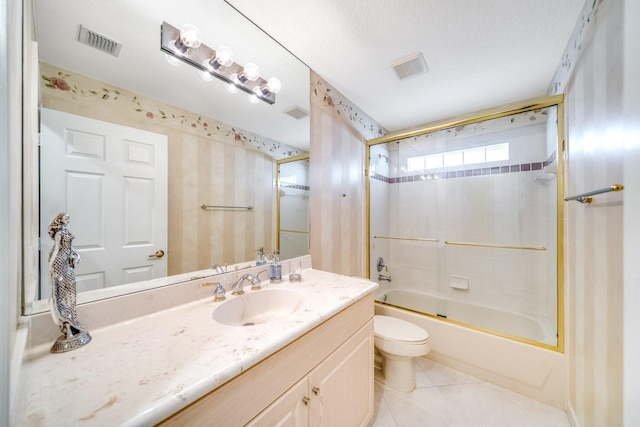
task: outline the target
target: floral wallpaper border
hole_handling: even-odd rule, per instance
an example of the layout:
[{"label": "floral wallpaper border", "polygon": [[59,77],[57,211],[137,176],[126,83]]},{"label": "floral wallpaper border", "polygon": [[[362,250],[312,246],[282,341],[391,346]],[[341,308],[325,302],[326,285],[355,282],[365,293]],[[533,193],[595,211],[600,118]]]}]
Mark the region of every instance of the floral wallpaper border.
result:
[{"label": "floral wallpaper border", "polygon": [[[312,75],[313,82],[311,83],[312,93],[325,107],[333,110],[340,116],[351,122],[354,128],[361,132],[364,137],[368,139],[377,138],[388,134],[388,131],[347,99],[330,85],[316,75]],[[520,114],[469,125],[463,125],[448,129],[445,131],[455,137],[463,134],[465,130],[482,131],[492,131],[496,129],[508,129],[512,124],[515,126],[522,126],[522,119],[532,123],[546,120],[547,113],[546,109],[539,109]],[[432,133],[415,137],[415,141],[421,138],[427,138],[433,134]]]},{"label": "floral wallpaper border", "polygon": [[572,74],[573,69],[577,61],[581,54],[583,44],[590,38],[594,31],[596,26],[598,8],[604,0],[587,0],[584,6],[577,23],[572,33],[559,65],[555,73],[548,90],[548,95],[555,95],[563,92]]},{"label": "floral wallpaper border", "polygon": [[311,94],[327,108],[334,110],[340,116],[352,123],[352,126],[362,134],[367,139],[372,139],[386,135],[388,131],[351,102],[338,91],[329,84],[312,72]]},{"label": "floral wallpaper border", "polygon": [[454,127],[409,138],[416,142],[428,139],[431,137],[441,135],[444,131],[446,134],[447,138],[468,137],[468,132],[472,132],[476,136],[488,133],[518,128],[529,125],[533,125],[546,122],[549,115],[548,107],[535,110],[518,113],[512,115]]},{"label": "floral wallpaper border", "polygon": [[119,108],[123,108],[123,114],[141,114],[149,120],[157,120],[170,122],[170,126],[181,128],[185,131],[207,137],[215,136],[231,143],[237,144],[257,150],[266,152],[274,158],[279,159],[306,154],[306,152],[271,139],[234,127],[214,119],[205,117],[161,102],[141,95],[100,82],[89,77],[74,73],[45,63],[41,63],[41,86],[44,94],[55,92],[59,97],[62,93],[75,102],[82,102],[83,99],[106,103],[117,104]]}]

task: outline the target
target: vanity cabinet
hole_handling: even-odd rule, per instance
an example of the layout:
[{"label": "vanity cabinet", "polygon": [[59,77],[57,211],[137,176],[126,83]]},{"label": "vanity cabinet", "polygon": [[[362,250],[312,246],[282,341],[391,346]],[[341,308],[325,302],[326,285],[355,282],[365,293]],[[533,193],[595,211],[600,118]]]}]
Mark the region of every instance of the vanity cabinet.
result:
[{"label": "vanity cabinet", "polygon": [[290,389],[282,396],[246,425],[249,427],[269,427],[273,426],[286,427],[305,427],[309,426],[309,411],[308,406],[310,401],[309,394],[309,385],[308,378],[305,377]]},{"label": "vanity cabinet", "polygon": [[373,411],[373,379],[371,367],[373,363],[373,336],[372,321],[370,321],[343,345],[300,381],[249,423],[250,427],[291,426],[363,426],[367,424]]},{"label": "vanity cabinet", "polygon": [[373,294],[370,293],[299,338],[164,421],[159,425],[168,426],[209,426],[213,425],[238,426],[366,426],[373,414],[373,363],[374,347],[373,324]]}]

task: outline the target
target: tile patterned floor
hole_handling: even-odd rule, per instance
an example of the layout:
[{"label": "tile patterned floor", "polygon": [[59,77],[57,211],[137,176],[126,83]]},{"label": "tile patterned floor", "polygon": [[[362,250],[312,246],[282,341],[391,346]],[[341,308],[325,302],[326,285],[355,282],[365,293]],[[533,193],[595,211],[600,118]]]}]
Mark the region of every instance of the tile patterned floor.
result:
[{"label": "tile patterned floor", "polygon": [[424,358],[416,358],[414,365],[416,376],[416,389],[410,393],[395,392],[377,383],[375,387],[375,414],[368,427],[551,427],[571,427],[565,412],[554,407],[531,399]]}]

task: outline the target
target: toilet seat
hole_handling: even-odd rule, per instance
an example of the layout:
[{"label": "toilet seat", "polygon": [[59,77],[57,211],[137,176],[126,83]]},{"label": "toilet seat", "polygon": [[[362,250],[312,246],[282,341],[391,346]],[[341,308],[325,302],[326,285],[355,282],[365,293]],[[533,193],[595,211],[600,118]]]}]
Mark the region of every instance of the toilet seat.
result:
[{"label": "toilet seat", "polygon": [[429,339],[429,334],[422,328],[412,323],[393,317],[381,315],[374,315],[374,336],[379,339],[409,345],[423,345],[427,343]]}]

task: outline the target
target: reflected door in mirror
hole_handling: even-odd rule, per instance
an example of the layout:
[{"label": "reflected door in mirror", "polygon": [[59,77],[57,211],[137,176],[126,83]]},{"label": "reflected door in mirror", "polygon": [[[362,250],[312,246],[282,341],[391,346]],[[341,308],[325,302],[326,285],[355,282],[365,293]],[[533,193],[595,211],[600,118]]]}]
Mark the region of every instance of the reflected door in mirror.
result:
[{"label": "reflected door in mirror", "polygon": [[59,212],[69,213],[71,220],[69,228],[75,236],[74,245],[82,260],[76,268],[78,292],[109,287],[167,276],[167,200],[167,140],[166,136],[52,110],[42,109],[40,190],[41,208],[40,222],[41,250],[40,254],[41,276],[40,292],[42,298],[48,297],[48,255],[53,241],[47,238],[47,229],[50,222]]}]

